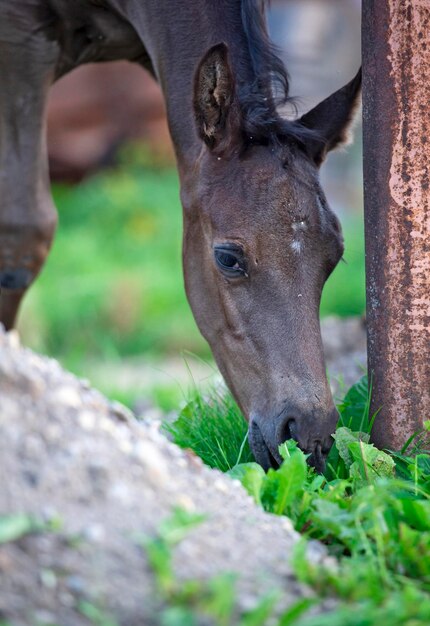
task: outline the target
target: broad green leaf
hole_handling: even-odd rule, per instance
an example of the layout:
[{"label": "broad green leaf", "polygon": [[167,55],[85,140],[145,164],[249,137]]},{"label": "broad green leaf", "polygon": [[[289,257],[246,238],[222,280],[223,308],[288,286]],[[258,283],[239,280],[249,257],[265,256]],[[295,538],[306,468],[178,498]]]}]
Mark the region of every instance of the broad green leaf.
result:
[{"label": "broad green leaf", "polygon": [[403,499],[401,502],[405,516],[409,525],[419,530],[430,530],[430,500],[423,500]]},{"label": "broad green leaf", "polygon": [[266,511],[274,513],[278,515],[286,514],[288,508],[296,497],[303,491],[307,475],[307,469],[306,458],[302,451],[297,448],[297,452],[285,459],[278,470],[269,469],[264,482],[262,492],[262,502]]},{"label": "broad green leaf", "polygon": [[278,626],[291,626],[297,623],[297,619],[306,612],[313,606],[317,603],[316,598],[302,598],[294,603],[291,607],[284,612],[279,619]]},{"label": "broad green leaf", "polygon": [[340,414],[339,424],[353,431],[367,430],[368,422],[369,401],[368,384],[367,376],[363,376],[358,382],[353,385],[347,393],[343,401],[338,407]]},{"label": "broad green leaf", "polygon": [[161,613],[159,620],[160,626],[198,626],[198,618],[193,609],[180,606],[173,606],[164,609]]},{"label": "broad green leaf", "polygon": [[373,444],[365,443],[362,441],[356,441],[349,444],[348,448],[354,461],[350,468],[351,477],[358,479],[360,476],[363,480],[370,481],[378,477],[393,477],[395,469],[395,464],[391,456],[386,453],[375,448]]},{"label": "broad green leaf", "polygon": [[430,574],[430,560],[428,557],[430,550],[430,532],[425,532],[411,528],[407,524],[400,524],[399,541],[399,546],[402,566],[406,574],[419,579],[423,577],[429,578]]},{"label": "broad green leaf", "polygon": [[141,538],[140,542],[145,550],[146,555],[150,566],[156,579],[160,591],[165,594],[171,591],[175,583],[174,574],[172,564],[172,551],[169,544],[158,537],[150,539],[146,538]]},{"label": "broad green leaf", "polygon": [[206,586],[205,594],[206,598],[202,598],[202,607],[206,613],[213,617],[220,626],[230,623],[231,617],[234,610],[236,595],[236,589],[235,585],[237,577],[234,574],[226,572],[215,576],[209,580]]},{"label": "broad green leaf", "polygon": [[24,514],[13,514],[15,515],[0,516],[0,544],[16,540],[25,535],[40,529],[41,525],[36,522],[35,519],[28,515]]},{"label": "broad green leaf", "polygon": [[261,491],[263,482],[266,477],[264,470],[258,463],[248,463],[244,464],[239,464],[227,473],[231,478],[239,480],[250,495],[254,498],[255,502],[261,506]]},{"label": "broad green leaf", "polygon": [[369,440],[369,434],[362,432],[352,432],[349,428],[343,427],[339,427],[333,436],[335,444],[340,456],[348,468],[351,465],[353,461],[349,448],[350,444],[359,441],[363,441],[367,443]]},{"label": "broad green leaf", "polygon": [[420,475],[424,477],[430,477],[430,455],[428,454],[420,453],[422,454],[417,454],[415,458],[415,462],[418,467]]},{"label": "broad green leaf", "polygon": [[393,459],[395,463],[395,469],[397,477],[405,480],[411,480],[411,472],[410,468],[413,463],[412,457],[407,456],[403,454],[396,452],[390,451],[390,454]]},{"label": "broad green leaf", "polygon": [[334,441],[327,458],[324,473],[325,478],[330,482],[334,480],[339,479],[346,478],[348,475],[348,471],[344,462],[341,458],[338,450]]},{"label": "broad green leaf", "polygon": [[336,479],[329,482],[325,487],[323,491],[319,493],[319,499],[323,499],[328,500],[335,502],[341,506],[341,507],[346,508],[349,506],[349,501],[347,497],[347,492],[351,487],[351,481],[346,479]]},{"label": "broad green leaf", "polygon": [[356,533],[354,516],[348,511],[342,508],[336,503],[324,500],[317,500],[315,503],[315,510],[312,516],[313,522],[317,524],[325,537],[333,536],[351,548],[353,547]]},{"label": "broad green leaf", "polygon": [[204,522],[207,516],[204,514],[187,511],[187,510],[181,507],[174,507],[170,516],[161,522],[159,530],[159,537],[165,542],[170,545],[175,545],[185,537],[191,529],[199,525]]},{"label": "broad green leaf", "polygon": [[279,452],[283,460],[285,460],[289,458],[295,454],[301,452],[296,441],[292,439],[286,441],[279,446]]},{"label": "broad green leaf", "polygon": [[311,474],[308,478],[307,484],[306,487],[307,491],[311,492],[315,492],[319,490],[325,482],[325,480],[326,480],[324,476],[320,474],[316,474],[316,475],[312,477]]}]

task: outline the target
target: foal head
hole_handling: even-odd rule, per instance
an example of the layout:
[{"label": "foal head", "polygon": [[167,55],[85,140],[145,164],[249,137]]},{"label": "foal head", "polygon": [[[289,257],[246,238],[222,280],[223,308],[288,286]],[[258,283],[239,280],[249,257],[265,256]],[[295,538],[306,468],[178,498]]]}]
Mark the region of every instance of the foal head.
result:
[{"label": "foal head", "polygon": [[338,417],[326,378],[319,322],[319,303],[324,283],[342,256],[343,240],[338,220],[329,207],[319,182],[318,169],[326,153],[344,140],[359,93],[359,76],[299,120],[287,122],[275,117],[262,124],[260,136],[250,135],[248,113],[239,98],[226,46],[220,43],[209,50],[199,65],[195,78],[194,105],[197,128],[202,141],[200,154],[193,167],[182,173],[182,198],[184,209],[184,240],[183,257],[187,295],[199,328],[211,347],[222,374],[249,422],[250,443],[256,459],[266,468],[279,464],[278,446],[288,438],[295,438],[303,450],[311,455],[311,462],[318,467],[322,467]]}]

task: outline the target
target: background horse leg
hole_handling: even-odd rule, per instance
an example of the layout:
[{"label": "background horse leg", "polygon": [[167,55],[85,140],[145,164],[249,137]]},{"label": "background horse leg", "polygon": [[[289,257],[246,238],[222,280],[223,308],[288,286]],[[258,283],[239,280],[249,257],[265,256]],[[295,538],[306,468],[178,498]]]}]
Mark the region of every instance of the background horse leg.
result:
[{"label": "background horse leg", "polygon": [[14,325],[20,302],[26,290],[39,272],[47,256],[56,227],[57,215],[51,197],[48,173],[45,122],[45,107],[49,88],[54,78],[54,70],[58,56],[58,44],[47,39],[34,6],[21,3],[21,14],[18,8],[12,8],[0,0],[1,23],[0,28],[0,257],[0,320],[8,329]]}]

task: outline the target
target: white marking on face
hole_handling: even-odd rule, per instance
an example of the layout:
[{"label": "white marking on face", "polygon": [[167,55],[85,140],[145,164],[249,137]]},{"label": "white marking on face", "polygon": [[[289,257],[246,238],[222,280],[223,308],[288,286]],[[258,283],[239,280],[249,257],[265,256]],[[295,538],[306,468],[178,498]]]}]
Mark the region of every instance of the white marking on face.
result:
[{"label": "white marking on face", "polygon": [[302,231],[307,229],[307,224],[305,220],[299,220],[301,221],[297,221],[293,222],[292,227],[295,232]]},{"label": "white marking on face", "polygon": [[292,244],[291,242],[291,247],[294,252],[298,254],[301,252],[302,244],[299,240],[293,240]]},{"label": "white marking on face", "polygon": [[296,238],[291,242],[291,247],[294,252],[298,254],[302,251],[302,243],[303,245],[301,234],[308,229],[307,219],[298,219],[292,223],[292,229],[295,234]]}]

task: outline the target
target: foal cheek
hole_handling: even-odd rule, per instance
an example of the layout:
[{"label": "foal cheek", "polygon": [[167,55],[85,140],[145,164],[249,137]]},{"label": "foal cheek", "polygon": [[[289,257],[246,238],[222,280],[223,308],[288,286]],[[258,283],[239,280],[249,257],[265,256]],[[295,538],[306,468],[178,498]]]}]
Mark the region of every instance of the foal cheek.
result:
[{"label": "foal cheek", "polygon": [[192,254],[186,251],[184,255],[184,280],[186,293],[194,318],[199,329],[203,336],[208,342],[213,349],[221,333],[222,327],[222,310],[219,305],[219,300],[215,281],[213,275],[213,268],[209,266],[209,261],[201,258],[201,255]]}]

